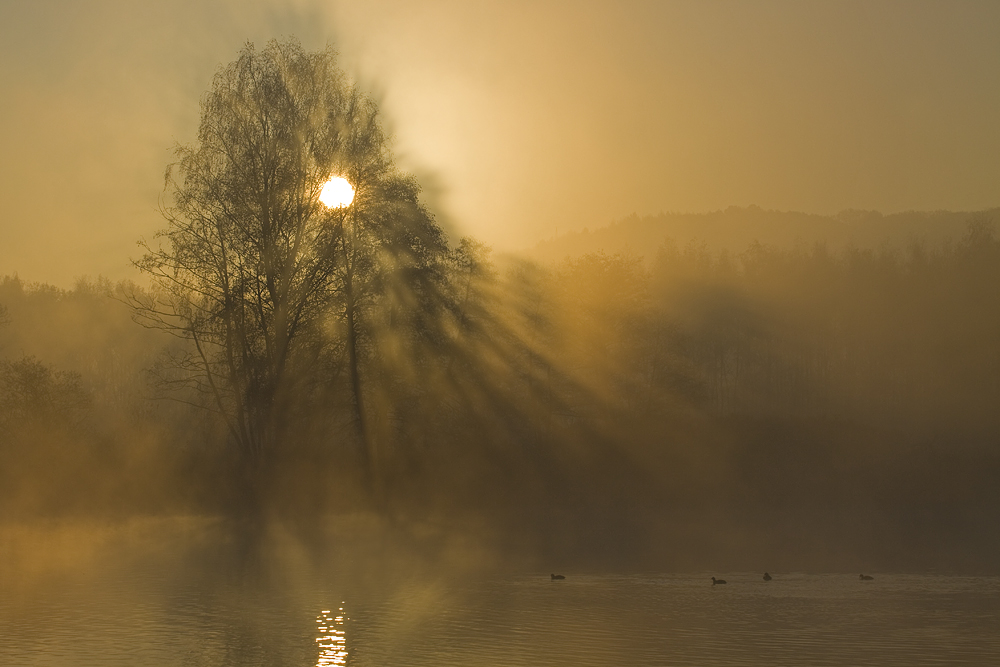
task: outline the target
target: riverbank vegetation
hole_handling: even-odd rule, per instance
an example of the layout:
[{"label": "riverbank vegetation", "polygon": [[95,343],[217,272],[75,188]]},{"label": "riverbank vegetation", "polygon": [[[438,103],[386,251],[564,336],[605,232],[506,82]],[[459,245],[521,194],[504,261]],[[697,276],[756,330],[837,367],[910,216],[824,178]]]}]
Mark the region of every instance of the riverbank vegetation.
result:
[{"label": "riverbank vegetation", "polygon": [[[785,551],[807,559],[829,549],[909,562],[981,563],[998,548],[989,526],[1000,508],[997,490],[1000,381],[1000,245],[988,221],[973,220],[963,240],[947,246],[830,253],[821,246],[784,252],[753,244],[741,254],[712,254],[693,244],[681,249],[666,240],[651,267],[627,255],[590,254],[547,266],[493,259],[487,248],[468,240],[439,259],[452,310],[420,314],[440,319],[423,331],[388,328],[397,339],[366,344],[360,360],[379,457],[380,487],[367,487],[351,400],[333,383],[310,377],[310,410],[298,414],[282,447],[268,459],[262,492],[267,512],[290,518],[374,509],[401,517],[476,526],[508,548],[573,554],[596,561],[647,554],[684,561],[712,553],[763,559]],[[157,369],[184,342],[135,325],[122,295],[139,287],[82,281],[69,291],[7,278],[0,285],[7,323],[0,332],[4,429],[3,506],[6,516],[87,513],[239,512],[239,490],[232,473],[239,457],[219,419],[197,405],[197,390],[167,391]]]}]

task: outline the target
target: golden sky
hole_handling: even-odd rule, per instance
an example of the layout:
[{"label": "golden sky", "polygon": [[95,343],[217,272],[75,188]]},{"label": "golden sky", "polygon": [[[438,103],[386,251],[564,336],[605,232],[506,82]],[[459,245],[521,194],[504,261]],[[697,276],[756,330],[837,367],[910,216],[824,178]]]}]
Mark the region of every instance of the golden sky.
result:
[{"label": "golden sky", "polygon": [[912,209],[975,210],[1000,204],[1000,2],[619,1],[615,2],[244,0],[38,0],[28,3],[0,0],[0,273],[69,287],[79,275],[126,277],[137,239],[163,226],[156,208],[173,143],[194,141],[201,97],[217,67],[234,59],[243,42],[295,35],[311,50],[333,42],[347,71],[380,100],[402,165],[420,177],[430,203],[448,229],[477,236],[502,250],[528,246],[559,231],[605,225],[632,212],[707,211],[734,205],[828,213],[852,207],[890,212]]}]

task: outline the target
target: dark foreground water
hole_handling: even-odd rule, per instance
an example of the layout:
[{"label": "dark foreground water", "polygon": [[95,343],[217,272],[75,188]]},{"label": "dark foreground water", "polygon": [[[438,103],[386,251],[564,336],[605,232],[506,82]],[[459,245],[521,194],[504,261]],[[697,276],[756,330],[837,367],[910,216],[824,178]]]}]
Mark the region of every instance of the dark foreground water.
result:
[{"label": "dark foreground water", "polygon": [[[248,555],[244,546],[179,536],[168,539],[147,528],[141,538],[95,540],[81,532],[34,540],[9,540],[0,553],[0,665],[106,666],[217,665],[479,666],[828,665],[1000,665],[1000,578],[876,572],[874,581],[860,581],[857,573],[817,574],[773,572],[774,580],[765,583],[757,572],[607,574],[567,571],[565,581],[550,581],[549,572],[485,573],[472,567],[412,570],[374,556],[351,559],[351,549],[288,549]],[[725,586],[711,586],[712,575],[728,580]]]}]

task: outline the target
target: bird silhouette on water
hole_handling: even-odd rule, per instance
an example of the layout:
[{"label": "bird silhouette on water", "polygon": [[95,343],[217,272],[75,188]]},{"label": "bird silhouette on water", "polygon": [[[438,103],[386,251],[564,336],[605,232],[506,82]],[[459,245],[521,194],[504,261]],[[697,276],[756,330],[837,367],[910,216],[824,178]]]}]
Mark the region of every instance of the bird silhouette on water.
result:
[{"label": "bird silhouette on water", "polygon": [[553,574],[555,573],[551,574],[551,580],[564,580],[566,576],[559,574]]},{"label": "bird silhouette on water", "polygon": [[717,579],[714,577],[712,577],[713,586],[719,584],[727,584],[726,580],[722,579]]},{"label": "bird silhouette on water", "polygon": [[768,572],[765,572],[763,576],[763,580],[766,581],[771,581],[772,579],[771,574],[770,576]]},{"label": "bird silhouette on water", "polygon": [[873,578],[875,577],[867,575],[861,574],[859,576],[860,580],[866,580],[866,581],[875,579]]}]

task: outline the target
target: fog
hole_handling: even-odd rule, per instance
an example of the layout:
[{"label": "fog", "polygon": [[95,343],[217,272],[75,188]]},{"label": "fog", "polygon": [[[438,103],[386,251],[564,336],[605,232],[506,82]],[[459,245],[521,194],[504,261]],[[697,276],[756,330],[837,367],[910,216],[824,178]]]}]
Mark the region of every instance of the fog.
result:
[{"label": "fog", "polygon": [[[365,371],[379,446],[380,487],[373,496],[359,467],[349,402],[335,382],[310,399],[326,406],[309,415],[298,412],[292,436],[268,460],[262,494],[268,519],[295,524],[360,513],[387,517],[418,532],[433,528],[514,563],[554,560],[598,567],[781,566],[785,568],[992,568],[999,544],[984,527],[997,519],[997,417],[996,294],[1000,249],[992,221],[980,217],[951,245],[830,251],[823,246],[784,250],[755,243],[737,254],[664,240],[651,263],[625,254],[591,253],[548,265],[492,260],[485,248],[465,244],[452,272],[462,311],[430,326],[448,331],[448,338],[403,341],[393,356],[369,348]],[[134,324],[122,294],[135,286],[81,282],[68,292],[7,277],[0,291],[8,322],[2,332],[5,451],[3,514],[16,522],[41,517],[229,516],[242,511],[233,451],[222,425],[196,406],[167,400],[154,370],[176,341]]]},{"label": "fog", "polygon": [[[301,628],[335,628],[333,598],[370,610],[363,633],[398,663],[437,608],[466,608],[486,628],[495,623],[493,601],[517,598],[497,575],[571,584],[576,574],[654,573],[670,586],[705,573],[850,574],[986,576],[1000,575],[1000,487],[1000,204],[997,200],[998,11],[987,3],[821,3],[431,4],[309,2],[94,4],[88,12],[57,1],[0,9],[0,83],[11,94],[0,115],[2,212],[0,227],[0,588],[16,592],[0,608],[0,619],[35,632],[48,612],[32,598],[116,609],[137,595],[153,626],[189,647],[191,664],[297,664],[314,656]],[[631,633],[662,612],[659,598],[613,598],[643,580],[611,583],[618,658],[629,664]],[[186,630],[205,600],[223,629],[197,640]],[[332,176],[351,184],[350,202],[323,204],[318,194]],[[542,640],[533,651],[570,661],[578,648],[546,649]],[[454,579],[486,586],[481,594],[454,587]],[[539,597],[529,611],[545,617],[551,600]],[[568,637],[577,625],[562,615],[554,621]],[[744,608],[764,619],[755,591]],[[0,660],[23,649],[0,641]],[[809,583],[836,592],[843,579]]]}]

